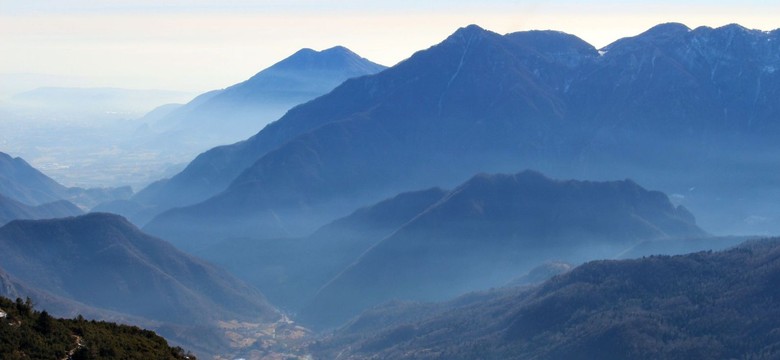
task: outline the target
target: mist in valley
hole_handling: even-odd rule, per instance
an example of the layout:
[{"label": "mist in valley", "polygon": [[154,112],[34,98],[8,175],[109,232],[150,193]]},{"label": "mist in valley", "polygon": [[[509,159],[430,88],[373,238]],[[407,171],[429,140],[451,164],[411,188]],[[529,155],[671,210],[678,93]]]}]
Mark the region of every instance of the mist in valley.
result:
[{"label": "mist in valley", "polygon": [[[477,25],[460,24],[435,42],[387,68],[340,45],[274,54],[276,61],[233,85],[204,92],[85,86],[78,78],[0,75],[14,82],[0,89],[0,296],[31,300],[56,316],[105,320],[149,328],[201,358],[391,359],[548,358],[620,358],[775,357],[780,342],[773,333],[779,272],[780,180],[777,170],[780,133],[780,30],[755,30],[742,25],[699,26],[663,22],[599,47],[569,32],[514,29],[506,35]],[[754,333],[756,343],[737,340]]]},{"label": "mist in valley", "polygon": [[176,153],[166,154],[154,149],[143,149],[139,146],[144,140],[138,129],[145,125],[139,119],[157,106],[170,102],[186,102],[194,95],[190,93],[153,90],[133,90],[110,88],[50,88],[41,87],[12,95],[0,102],[0,111],[4,115],[0,124],[0,140],[6,153],[21,157],[50,176],[66,186],[93,187],[114,187],[129,186],[138,189],[163,176],[169,176],[180,170],[192,155]]}]

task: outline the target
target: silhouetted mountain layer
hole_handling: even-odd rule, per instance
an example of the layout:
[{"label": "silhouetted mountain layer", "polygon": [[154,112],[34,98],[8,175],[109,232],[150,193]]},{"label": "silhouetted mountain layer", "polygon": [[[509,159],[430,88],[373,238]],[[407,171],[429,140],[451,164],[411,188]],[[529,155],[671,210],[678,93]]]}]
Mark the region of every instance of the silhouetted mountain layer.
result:
[{"label": "silhouetted mountain layer", "polygon": [[0,226],[17,219],[38,219],[59,218],[80,215],[84,213],[76,206],[68,201],[62,200],[36,206],[30,206],[1,195],[0,196]]},{"label": "silhouetted mountain layer", "polygon": [[590,262],[533,288],[504,289],[471,296],[477,301],[461,300],[440,305],[392,306],[370,312],[328,338],[310,346],[317,358],[362,359],[369,358],[396,359],[608,359],[777,358],[780,354],[780,338],[774,330],[780,327],[779,296],[776,282],[780,272],[780,241],[775,239],[747,243],[730,250],[716,253],[706,252],[677,256],[656,256],[634,260]]},{"label": "silhouetted mountain layer", "polygon": [[76,187],[68,188],[58,183],[33,167],[20,157],[14,158],[7,154],[0,152],[0,194],[24,204],[37,205],[55,202],[59,200],[68,200],[76,204],[89,208],[100,202],[128,197],[133,193],[129,187],[117,188],[97,188],[85,189]]},{"label": "silhouetted mountain layer", "polygon": [[693,216],[683,208],[673,206],[663,193],[648,191],[631,181],[607,182],[556,181],[534,172],[527,171],[514,175],[478,175],[450,192],[440,201],[425,210],[364,253],[351,265],[323,287],[302,314],[304,319],[318,325],[336,325],[366,308],[391,299],[431,301],[446,299],[469,291],[503,285],[519,275],[546,261],[555,260],[577,263],[600,258],[610,258],[639,242],[653,239],[699,237],[706,234],[696,226]]},{"label": "silhouetted mountain layer", "polygon": [[[776,158],[780,109],[773,99],[779,97],[780,31],[766,32],[748,30],[736,25],[691,30],[677,24],[665,24],[607,46],[601,52],[572,35],[549,31],[522,32],[501,36],[473,25],[459,30],[447,39],[376,75],[352,79],[323,96],[294,109],[246,142],[205,152],[180,176],[179,191],[197,193],[201,186],[223,189],[220,185],[232,181],[225,191],[201,203],[162,213],[145,228],[174,242],[247,236],[281,237],[303,235],[355,208],[408,189],[454,185],[478,172],[513,172],[520,168],[534,168],[558,177],[600,179],[631,177],[651,187],[678,194],[711,220],[708,224],[720,227],[746,225],[742,212],[762,207],[745,207],[767,196],[778,179],[772,159]],[[723,210],[722,199],[733,199],[735,210]]]},{"label": "silhouetted mountain layer", "polygon": [[[266,323],[280,320],[280,314],[268,303],[260,292],[207,263],[180,252],[164,241],[144,234],[123,218],[115,215],[95,213],[72,218],[48,220],[16,220],[0,228],[0,265],[17,283],[50,297],[41,300],[63,307],[62,299],[78,303],[94,314],[112,316],[126,314],[122,322],[142,319],[144,325],[153,327],[175,341],[194,345],[193,350],[206,350],[212,353],[216,350],[229,348],[226,340],[217,328],[217,322],[233,320]],[[70,312],[62,316],[72,316],[73,309],[64,308]],[[192,335],[196,328],[199,335]]]},{"label": "silhouetted mountain layer", "polygon": [[[339,46],[321,51],[303,49],[257,74],[245,81],[222,90],[211,91],[198,97],[188,104],[174,110],[155,122],[156,127],[166,129],[155,143],[171,144],[177,147],[196,147],[195,154],[214,146],[243,140],[259,131],[267,124],[277,119],[294,106],[303,103],[328,92],[347,79],[376,73],[386,68],[357,55],[348,49]],[[258,148],[251,139],[229,147],[216,148],[198,157],[180,174],[170,180],[151,185],[137,194],[133,199],[147,205],[155,205],[164,210],[176,206],[189,205],[203,200],[223,190],[235,176],[266,152],[286,141],[279,133],[271,143],[264,143]],[[212,158],[225,159],[220,153],[231,152],[230,164],[220,164]]]},{"label": "silhouetted mountain layer", "polygon": [[219,244],[201,249],[193,249],[194,253],[218,264],[258,288],[275,304],[287,310],[297,311],[315,295],[316,291],[346,268],[368,249],[444,197],[446,191],[436,188],[421,191],[404,193],[370,206],[359,209],[348,216],[324,226],[309,236],[303,238],[259,239],[244,238],[227,240]]}]

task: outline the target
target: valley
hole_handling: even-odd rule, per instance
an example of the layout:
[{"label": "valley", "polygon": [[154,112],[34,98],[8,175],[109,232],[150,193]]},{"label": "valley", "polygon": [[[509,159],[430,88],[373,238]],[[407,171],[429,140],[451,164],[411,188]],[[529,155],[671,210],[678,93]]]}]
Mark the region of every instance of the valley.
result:
[{"label": "valley", "polygon": [[[469,24],[392,66],[382,66],[342,46],[299,50],[239,83],[198,95],[158,90],[44,88],[16,95],[17,105],[0,104],[0,286],[0,303],[14,321],[0,317],[0,331],[23,331],[40,346],[0,340],[0,358],[26,358],[41,350],[72,358],[119,358],[115,344],[128,344],[128,355],[151,348],[176,358],[231,359],[605,359],[776,358],[780,352],[777,317],[780,246],[780,179],[777,174],[780,128],[780,30],[754,30],[735,24],[713,27],[663,23],[599,48],[572,34],[548,29],[500,33]],[[99,350],[95,338],[127,335]],[[136,345],[138,332],[157,345]]]}]

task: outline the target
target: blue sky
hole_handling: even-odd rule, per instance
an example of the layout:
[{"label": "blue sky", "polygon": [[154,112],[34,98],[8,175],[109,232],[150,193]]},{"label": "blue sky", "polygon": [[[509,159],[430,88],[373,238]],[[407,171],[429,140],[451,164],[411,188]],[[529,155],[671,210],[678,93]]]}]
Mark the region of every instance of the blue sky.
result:
[{"label": "blue sky", "polygon": [[303,47],[322,49],[336,45],[343,45],[376,62],[391,65],[440,41],[459,27],[473,23],[500,33],[534,29],[553,29],[573,33],[599,48],[621,37],[635,35],[658,23],[675,21],[694,27],[703,25],[715,27],[737,22],[746,27],[769,30],[780,27],[780,2],[751,0],[739,1],[526,1],[520,0],[452,1],[397,1],[231,0],[214,1],[198,0],[101,0],[0,0],[0,74],[26,74],[42,85],[108,86],[202,91],[226,86],[238,82]]}]

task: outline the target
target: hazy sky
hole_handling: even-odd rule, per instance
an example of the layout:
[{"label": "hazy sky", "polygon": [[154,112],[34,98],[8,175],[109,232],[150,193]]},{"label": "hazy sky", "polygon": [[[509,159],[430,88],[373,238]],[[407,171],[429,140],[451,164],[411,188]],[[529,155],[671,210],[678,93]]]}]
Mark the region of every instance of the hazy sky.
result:
[{"label": "hazy sky", "polygon": [[621,37],[635,35],[658,23],[676,21],[694,27],[703,25],[716,27],[730,23],[739,23],[747,27],[768,30],[780,27],[780,1],[745,0],[741,1],[594,1],[456,0],[438,1],[406,0],[384,1],[350,0],[321,1],[307,0],[220,0],[0,0],[0,81],[6,81],[5,86],[49,82],[53,85],[106,86],[201,91],[222,87],[241,81],[303,47],[322,49],[336,45],[343,45],[376,62],[390,66],[418,51],[439,42],[459,27],[474,23],[500,33],[534,29],[553,29],[573,33],[599,48]]}]

